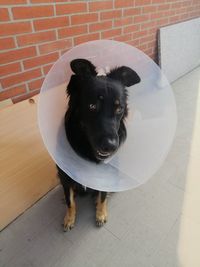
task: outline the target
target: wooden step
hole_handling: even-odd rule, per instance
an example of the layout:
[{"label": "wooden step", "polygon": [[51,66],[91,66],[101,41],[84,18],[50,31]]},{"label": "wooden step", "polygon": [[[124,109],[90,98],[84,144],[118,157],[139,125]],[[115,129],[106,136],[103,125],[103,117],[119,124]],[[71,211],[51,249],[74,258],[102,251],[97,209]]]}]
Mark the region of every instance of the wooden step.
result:
[{"label": "wooden step", "polygon": [[0,193],[0,229],[2,229],[11,222],[50,190],[58,184],[55,165],[44,146],[42,139],[40,135],[37,123],[37,108],[38,96],[24,101],[4,108],[0,110]]}]

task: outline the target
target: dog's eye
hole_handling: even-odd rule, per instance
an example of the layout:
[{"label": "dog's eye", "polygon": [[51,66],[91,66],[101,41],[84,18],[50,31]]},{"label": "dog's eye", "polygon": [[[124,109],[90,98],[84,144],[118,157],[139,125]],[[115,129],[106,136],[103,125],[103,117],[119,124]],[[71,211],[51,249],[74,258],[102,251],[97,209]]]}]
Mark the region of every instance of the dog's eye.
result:
[{"label": "dog's eye", "polygon": [[117,115],[118,114],[121,114],[123,112],[123,108],[119,106],[120,107],[117,107],[115,111]]},{"label": "dog's eye", "polygon": [[95,111],[96,109],[97,108],[95,104],[90,104],[89,107],[90,111]]}]

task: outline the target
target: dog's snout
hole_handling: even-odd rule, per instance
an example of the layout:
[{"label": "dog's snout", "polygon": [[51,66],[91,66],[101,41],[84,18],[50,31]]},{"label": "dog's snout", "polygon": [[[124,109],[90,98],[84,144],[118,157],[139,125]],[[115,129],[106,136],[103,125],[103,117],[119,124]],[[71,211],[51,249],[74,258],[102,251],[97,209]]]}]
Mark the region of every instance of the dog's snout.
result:
[{"label": "dog's snout", "polygon": [[118,147],[118,139],[116,138],[104,138],[101,143],[101,150],[104,152],[110,152],[115,151]]}]

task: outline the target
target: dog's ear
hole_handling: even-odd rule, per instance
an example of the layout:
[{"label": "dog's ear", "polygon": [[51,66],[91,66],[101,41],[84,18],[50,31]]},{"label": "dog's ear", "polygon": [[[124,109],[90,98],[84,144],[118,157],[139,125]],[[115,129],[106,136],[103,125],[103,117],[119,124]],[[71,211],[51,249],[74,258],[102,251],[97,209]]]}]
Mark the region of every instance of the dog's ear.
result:
[{"label": "dog's ear", "polygon": [[85,59],[76,59],[72,61],[71,61],[70,65],[72,70],[75,74],[80,76],[83,77],[96,76],[97,72],[95,70],[95,66],[89,61]]},{"label": "dog's ear", "polygon": [[107,76],[112,79],[120,81],[124,86],[129,87],[140,82],[141,80],[137,73],[133,70],[131,68],[124,66],[120,66],[122,67],[118,67],[112,70],[111,71]]},{"label": "dog's ear", "polygon": [[76,75],[72,75],[70,79],[69,84],[68,84],[66,92],[67,92],[68,96],[71,96],[72,94],[77,92],[77,86],[78,88],[77,83],[78,83]]}]

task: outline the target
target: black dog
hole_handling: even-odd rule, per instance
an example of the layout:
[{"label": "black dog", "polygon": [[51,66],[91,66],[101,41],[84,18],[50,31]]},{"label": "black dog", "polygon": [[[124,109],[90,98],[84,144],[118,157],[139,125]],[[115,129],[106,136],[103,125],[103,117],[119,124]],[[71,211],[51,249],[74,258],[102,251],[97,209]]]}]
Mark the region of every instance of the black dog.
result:
[{"label": "black dog", "polygon": [[[65,116],[65,124],[66,134],[70,144],[73,148],[80,156],[96,163],[100,163],[117,151],[118,147],[126,140],[126,130],[124,122],[128,113],[127,102],[127,92],[126,88],[140,82],[140,78],[135,71],[128,67],[118,67],[112,70],[105,76],[98,76],[95,67],[90,61],[83,59],[76,59],[71,62],[71,68],[74,73],[72,76],[67,88],[67,93],[69,97],[69,106]],[[63,186],[67,205],[68,207],[67,213],[64,219],[64,230],[68,230],[74,227],[76,210],[75,199],[75,192],[83,190],[82,186],[73,180],[57,166],[60,179]],[[96,223],[99,227],[107,221],[107,211],[106,207],[107,193],[96,191]]]}]

